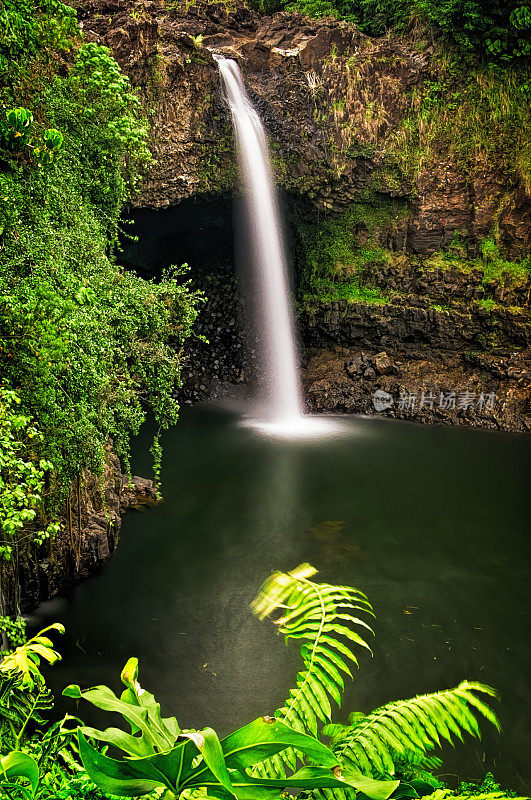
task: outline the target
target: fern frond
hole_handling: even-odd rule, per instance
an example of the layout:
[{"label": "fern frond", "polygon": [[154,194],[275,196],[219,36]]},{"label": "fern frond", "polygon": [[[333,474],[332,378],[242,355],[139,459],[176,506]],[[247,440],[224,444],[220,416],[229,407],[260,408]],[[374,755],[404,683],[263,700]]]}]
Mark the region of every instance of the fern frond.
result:
[{"label": "fern frond", "polygon": [[[350,587],[316,583],[309,579],[317,572],[310,564],[302,564],[290,573],[276,572],[266,580],[252,606],[253,612],[261,619],[278,614],[273,620],[286,641],[296,640],[300,645],[304,667],[297,675],[296,685],[283,705],[275,712],[275,716],[299,731],[317,735],[319,723],[326,723],[331,717],[331,700],[340,705],[344,684],[343,673],[352,678],[351,667],[359,665],[352,646],[358,645],[370,651],[370,647],[353,626],[372,632],[371,627],[356,614],[360,613],[374,615],[370,603],[362,592]],[[264,775],[285,777],[285,767],[294,768],[298,759],[293,751],[286,751],[263,765]]]},{"label": "fern frond", "polygon": [[477,694],[481,693],[493,697],[498,697],[494,689],[479,683],[464,681],[456,688],[415,697],[411,699],[389,703],[364,717],[357,717],[357,724],[352,725],[347,733],[343,729],[330,731],[336,742],[334,749],[340,759],[349,765],[353,765],[368,775],[394,775],[396,765],[401,759],[412,760],[426,756],[431,750],[446,741],[453,745],[456,738],[462,741],[464,732],[481,739],[481,733],[476,716],[482,716],[500,730],[497,718],[493,711]]}]

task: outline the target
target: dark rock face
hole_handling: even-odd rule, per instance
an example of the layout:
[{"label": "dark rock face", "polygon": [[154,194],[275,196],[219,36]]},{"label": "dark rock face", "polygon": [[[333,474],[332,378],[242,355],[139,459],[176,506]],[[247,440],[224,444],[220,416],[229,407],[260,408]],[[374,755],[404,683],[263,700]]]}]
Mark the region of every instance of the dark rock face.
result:
[{"label": "dark rock face", "polygon": [[[519,432],[531,430],[531,389],[530,328],[525,310],[501,307],[490,312],[483,308],[442,311],[399,304],[372,305],[341,301],[317,304],[299,315],[298,325],[302,340],[302,376],[308,412],[379,414],[429,423],[461,424]],[[211,298],[202,316],[200,332],[210,341],[208,345],[199,341],[194,344],[183,367],[183,385],[176,393],[181,402],[190,404],[207,399],[239,399],[256,371],[256,361],[246,348],[242,327],[242,304],[236,283],[218,281],[205,289]],[[389,395],[390,404],[381,409],[375,405],[375,394],[379,390]]]},{"label": "dark rock face", "polygon": [[223,399],[245,391],[256,369],[256,354],[254,349],[248,347],[247,338],[243,332],[245,325],[245,314],[237,280],[232,276],[226,274],[220,277],[203,282],[201,286],[205,293],[207,300],[195,327],[197,337],[189,341],[181,372],[182,384],[175,393],[180,402],[189,405],[204,399]]},{"label": "dark rock face", "polygon": [[339,344],[346,347],[358,344],[365,344],[386,349],[400,347],[410,356],[421,357],[433,351],[468,351],[494,352],[498,349],[524,349],[530,346],[531,332],[526,311],[508,308],[490,312],[482,308],[473,312],[455,311],[440,311],[430,308],[420,308],[410,305],[349,303],[345,301],[318,304],[306,312],[300,323],[309,347],[325,347],[331,344]]},{"label": "dark rock face", "polygon": [[396,292],[406,295],[415,295],[422,301],[440,303],[456,308],[464,307],[476,300],[490,300],[505,307],[528,308],[531,294],[531,278],[508,281],[493,280],[485,281],[483,269],[477,267],[466,270],[453,267],[423,269],[417,261],[405,259],[396,259],[394,265],[382,267],[372,264],[367,277],[371,284],[387,292]]},{"label": "dark rock face", "polygon": [[309,408],[313,411],[373,414],[377,413],[428,423],[462,424],[520,432],[531,430],[531,402],[530,329],[524,312],[502,309],[485,320],[480,313],[447,312],[409,307],[381,306],[350,303],[345,301],[314,307],[302,322],[307,346],[307,361],[304,373],[304,384]]},{"label": "dark rock face", "polygon": [[411,107],[411,90],[430,78],[432,53],[428,47],[419,53],[417,42],[391,36],[380,39],[367,38],[354,26],[331,19],[312,20],[297,14],[279,13],[266,18],[239,6],[228,12],[223,3],[199,2],[182,11],[177,3],[171,8],[159,0],[75,0],[86,37],[109,46],[152,112],[152,141],[156,163],[134,203],[139,207],[163,207],[204,192],[217,193],[233,186],[235,178],[231,128],[211,50],[222,53],[239,61],[249,92],[262,117],[271,140],[277,175],[282,185],[308,197],[317,208],[338,213],[367,189],[389,196],[411,199],[408,215],[397,225],[394,247],[424,256],[450,244],[456,232],[465,239],[470,253],[497,224],[502,245],[512,258],[525,252],[531,241],[531,212],[524,186],[478,155],[466,176],[452,153],[433,153],[414,178],[385,175],[386,155]]},{"label": "dark rock face", "polygon": [[157,502],[157,494],[152,481],[134,476],[130,483],[122,473],[118,458],[109,450],[103,478],[84,472],[78,485],[72,487],[66,503],[60,531],[51,541],[51,545],[45,544],[39,553],[22,552],[19,561],[19,577],[21,589],[20,607],[23,612],[30,611],[43,601],[54,597],[97,571],[115,550],[118,543],[122,515],[128,508],[140,510]]}]

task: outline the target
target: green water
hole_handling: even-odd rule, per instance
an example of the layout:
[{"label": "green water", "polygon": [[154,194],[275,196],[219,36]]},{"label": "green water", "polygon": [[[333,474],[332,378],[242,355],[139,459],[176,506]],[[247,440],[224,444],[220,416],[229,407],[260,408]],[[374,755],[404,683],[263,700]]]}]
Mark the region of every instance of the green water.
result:
[{"label": "green water", "polygon": [[[343,435],[327,441],[293,442],[266,439],[236,425],[232,416],[199,407],[185,412],[178,426],[165,436],[164,505],[144,513],[125,516],[119,549],[100,575],[77,588],[68,599],[42,605],[36,620],[61,619],[68,629],[64,661],[53,669],[54,689],[74,681],[86,686],[105,682],[119,689],[119,672],[129,655],[140,657],[142,683],[155,692],[167,714],[175,714],[185,727],[213,726],[221,735],[257,716],[272,712],[285,697],[298,665],[297,653],[277,638],[270,623],[255,620],[247,607],[262,580],[275,568],[288,569],[306,560],[318,567],[323,581],[350,583],[366,591],[376,611],[374,657],[360,653],[360,667],[336,718],[343,720],[351,709],[367,710],[387,701],[450,686],[467,677],[493,685],[503,694],[496,706],[504,729],[501,737],[486,727],[483,740],[445,753],[446,774],[477,778],[490,768],[502,780],[520,790],[530,787],[528,703],[530,666],[529,645],[529,437],[372,419],[348,419]],[[139,444],[134,470],[140,474],[149,474],[148,435]],[[74,709],[62,700],[59,707]]]}]

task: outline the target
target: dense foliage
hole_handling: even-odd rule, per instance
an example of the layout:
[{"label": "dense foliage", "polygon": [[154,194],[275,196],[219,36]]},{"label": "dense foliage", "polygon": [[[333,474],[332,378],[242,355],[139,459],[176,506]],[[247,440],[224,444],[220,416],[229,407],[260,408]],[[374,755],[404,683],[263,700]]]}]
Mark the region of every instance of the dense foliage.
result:
[{"label": "dense foliage", "polygon": [[51,630],[63,632],[62,626],[53,624],[28,641],[21,644],[15,649],[6,653],[0,663],[0,795],[11,800],[25,800],[36,797],[40,800],[102,800],[107,797],[94,786],[80,765],[75,731],[79,720],[66,716],[61,721],[51,722],[47,719],[54,700],[41,671],[41,661],[53,665],[60,657],[48,635]]},{"label": "dense foliage", "polygon": [[71,7],[58,0],[3,0],[0,4],[0,74],[4,83],[24,69],[29,60],[38,57],[47,60],[57,50],[71,50],[78,30],[75,12]]},{"label": "dense foliage", "polygon": [[[171,395],[179,379],[181,349],[196,316],[196,296],[175,269],[156,284],[124,272],[113,259],[121,209],[150,158],[147,142],[148,127],[140,103],[107,48],[80,40],[74,11],[56,0],[0,0],[0,120],[0,372],[2,376],[5,425],[28,430],[16,443],[17,468],[3,464],[2,480],[12,487],[4,502],[19,516],[10,522],[7,507],[2,509],[9,536],[27,544],[27,526],[40,506],[45,531],[74,478],[86,468],[102,474],[107,443],[112,439],[127,468],[130,436],[136,434],[150,407],[160,427],[176,421],[178,405]],[[4,401],[14,401],[20,402],[20,420],[10,417]],[[47,490],[42,504],[42,471],[47,472]],[[154,442],[155,472],[160,458],[160,447]]]},{"label": "dense foliage", "polygon": [[358,24],[363,31],[371,35],[382,35],[391,27],[402,29],[414,18],[419,18],[430,24],[445,38],[458,46],[463,53],[477,54],[491,61],[508,62],[527,59],[531,56],[531,45],[529,37],[531,29],[531,7],[528,0],[464,0],[379,0],[254,0],[255,6],[268,13],[283,8],[302,12],[312,17],[331,15],[340,17]]},{"label": "dense foliage", "polygon": [[0,664],[0,760],[0,787],[10,798],[66,799],[119,797],[188,798],[212,797],[221,800],[282,800],[292,787],[303,790],[299,796],[308,800],[379,800],[428,797],[434,800],[476,796],[491,800],[507,796],[488,775],[480,785],[463,784],[456,795],[432,774],[442,763],[432,753],[441,743],[461,740],[464,733],[480,736],[479,719],[484,718],[498,727],[496,716],[481,697],[496,695],[488,686],[464,681],[456,688],[389,704],[370,713],[352,712],[347,725],[330,725],[332,701],[339,706],[346,678],[357,663],[354,647],[368,645],[356,630],[372,633],[362,617],[373,612],[364,594],[354,588],[314,582],[314,568],[305,564],[288,573],[276,572],[265,582],[252,606],[257,616],[274,618],[279,634],[299,644],[304,665],[286,703],[272,715],[259,718],[222,739],[211,729],[183,730],[175,717],[163,717],[155,697],[138,684],[138,661],[131,657],[121,673],[122,691],[119,695],[104,685],[83,690],[75,684],[64,689],[64,696],[84,701],[125,721],[127,731],[114,726],[100,731],[68,715],[57,724],[44,721],[52,700],[39,667],[42,660],[52,663],[60,658],[47,634],[49,628],[7,654]]},{"label": "dense foliage", "polygon": [[[30,422],[30,418],[18,413],[17,405],[20,401],[16,394],[0,387],[0,529],[2,538],[0,542],[0,557],[7,561],[11,560],[13,553],[13,544],[16,540],[17,534],[35,520],[39,506],[42,506],[45,475],[53,467],[46,459],[32,460],[29,456],[42,442],[42,437],[39,432]],[[56,526],[50,523],[45,530],[33,532],[34,540],[40,543],[56,532]]]}]

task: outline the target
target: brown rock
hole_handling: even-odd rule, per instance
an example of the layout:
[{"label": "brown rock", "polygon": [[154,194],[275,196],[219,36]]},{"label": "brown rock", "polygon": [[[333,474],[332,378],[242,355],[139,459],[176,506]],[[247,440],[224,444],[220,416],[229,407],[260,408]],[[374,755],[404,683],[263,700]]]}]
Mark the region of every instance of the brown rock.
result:
[{"label": "brown rock", "polygon": [[374,361],[377,372],[383,375],[390,375],[393,371],[393,365],[391,360],[385,351],[377,354],[375,357]]}]

